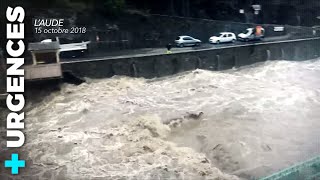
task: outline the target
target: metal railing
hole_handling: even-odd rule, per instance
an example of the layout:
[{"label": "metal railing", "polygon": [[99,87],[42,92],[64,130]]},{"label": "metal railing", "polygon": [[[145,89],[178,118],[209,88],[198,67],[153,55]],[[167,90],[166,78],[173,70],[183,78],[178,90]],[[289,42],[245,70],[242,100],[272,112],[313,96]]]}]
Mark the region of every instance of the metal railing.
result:
[{"label": "metal railing", "polygon": [[261,180],[316,180],[320,179],[320,156],[314,158],[304,162],[298,164],[283,170],[279,172],[273,174],[267,177],[260,179]]}]

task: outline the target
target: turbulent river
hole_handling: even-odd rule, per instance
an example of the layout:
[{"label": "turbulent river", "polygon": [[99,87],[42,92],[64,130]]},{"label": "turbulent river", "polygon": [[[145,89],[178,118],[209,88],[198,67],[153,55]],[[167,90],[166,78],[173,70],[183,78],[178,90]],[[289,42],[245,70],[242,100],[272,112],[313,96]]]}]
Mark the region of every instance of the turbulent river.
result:
[{"label": "turbulent river", "polygon": [[[27,141],[23,149],[29,166],[28,172],[21,172],[25,179],[120,179],[152,180],[157,179],[247,179],[262,177],[299,162],[320,154],[320,60],[304,61],[305,62],[270,61],[241,68],[218,72],[196,70],[169,77],[152,79],[121,77],[99,80],[88,79],[86,83],[77,86],[64,84],[59,92],[55,92],[44,98],[41,103],[28,104],[26,115],[26,129]],[[2,175],[2,180],[8,176]]]}]

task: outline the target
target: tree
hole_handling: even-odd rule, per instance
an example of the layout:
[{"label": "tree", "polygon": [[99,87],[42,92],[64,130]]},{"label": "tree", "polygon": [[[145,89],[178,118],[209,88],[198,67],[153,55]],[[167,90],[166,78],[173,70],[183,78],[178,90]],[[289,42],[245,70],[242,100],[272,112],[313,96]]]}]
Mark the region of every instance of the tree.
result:
[{"label": "tree", "polygon": [[105,0],[104,4],[103,4],[105,9],[104,9],[107,14],[110,15],[119,15],[123,10],[125,6],[125,0]]},{"label": "tree", "polygon": [[181,3],[182,15],[184,16],[188,16],[186,17],[190,16],[190,0],[182,0]]},{"label": "tree", "polygon": [[174,0],[169,0],[169,11],[170,15],[175,15],[175,9],[174,4]]}]

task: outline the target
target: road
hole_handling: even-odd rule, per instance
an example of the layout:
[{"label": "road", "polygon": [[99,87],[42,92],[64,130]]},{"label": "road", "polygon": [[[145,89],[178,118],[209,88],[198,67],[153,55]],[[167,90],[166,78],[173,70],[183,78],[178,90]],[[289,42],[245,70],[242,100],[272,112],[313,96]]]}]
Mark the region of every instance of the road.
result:
[{"label": "road", "polygon": [[[141,49],[135,49],[121,50],[112,52],[108,52],[97,54],[87,56],[89,57],[78,58],[62,59],[62,63],[70,63],[82,61],[108,60],[109,59],[118,59],[134,57],[152,56],[157,55],[165,54],[167,50],[166,48],[145,48]],[[255,44],[258,45],[268,43],[274,43],[286,41],[293,41],[298,39],[291,39],[290,34],[285,36],[273,37],[265,38],[261,41],[255,41],[245,42],[237,41],[234,43],[215,44],[203,43],[201,46],[197,47],[187,47],[181,48],[175,47],[171,49],[172,53],[183,53],[200,50],[218,49],[225,48],[244,46]]]}]

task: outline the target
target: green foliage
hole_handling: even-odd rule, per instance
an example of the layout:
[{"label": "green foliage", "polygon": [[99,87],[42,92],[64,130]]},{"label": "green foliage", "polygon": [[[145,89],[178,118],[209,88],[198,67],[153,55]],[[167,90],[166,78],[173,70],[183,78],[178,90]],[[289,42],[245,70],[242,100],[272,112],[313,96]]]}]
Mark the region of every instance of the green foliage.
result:
[{"label": "green foliage", "polygon": [[105,12],[110,15],[119,15],[122,11],[123,13],[123,11],[125,7],[125,0],[105,0],[104,4]]}]

